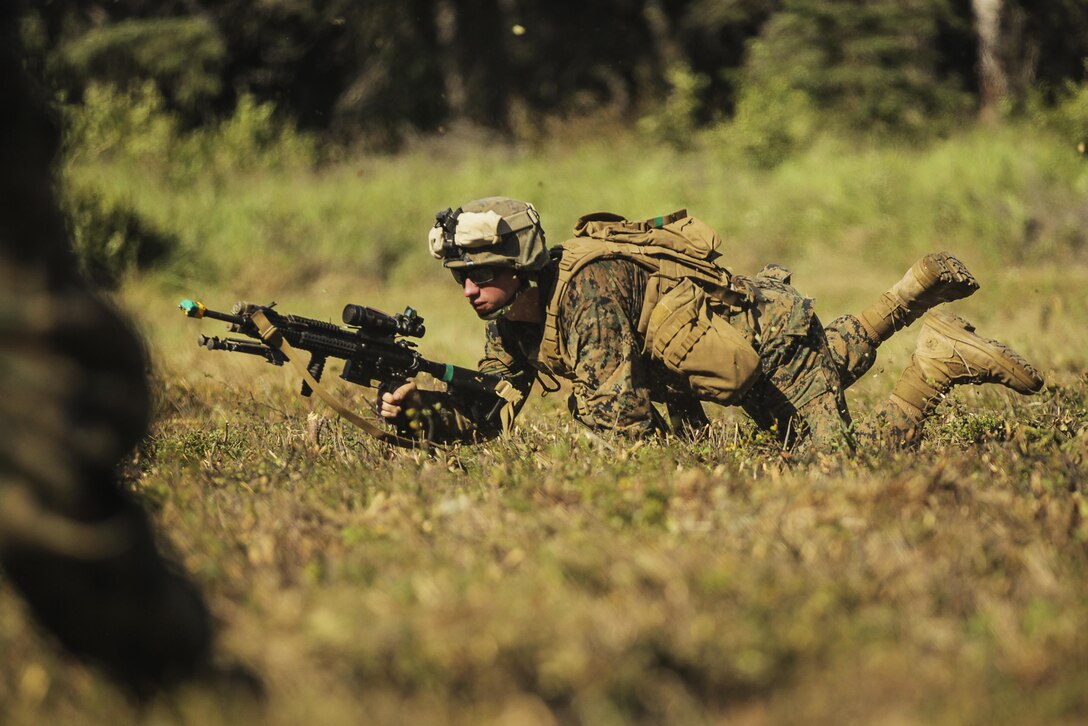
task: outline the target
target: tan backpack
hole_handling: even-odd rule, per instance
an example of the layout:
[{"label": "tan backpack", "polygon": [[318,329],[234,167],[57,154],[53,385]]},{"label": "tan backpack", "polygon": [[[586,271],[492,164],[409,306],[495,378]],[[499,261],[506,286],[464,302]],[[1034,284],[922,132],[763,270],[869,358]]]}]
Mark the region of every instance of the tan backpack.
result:
[{"label": "tan backpack", "polygon": [[575,364],[559,334],[559,303],[571,278],[589,263],[603,259],[628,259],[651,272],[637,330],[645,336],[645,351],[670,369],[685,376],[698,398],[726,405],[736,403],[758,378],[760,370],[758,353],[728,320],[740,298],[730,287],[732,273],[718,264],[720,237],[710,226],[681,210],[669,215],[636,222],[611,213],[596,213],[581,217],[576,225],[574,238],[563,244],[556,285],[547,309],[545,329],[539,355],[540,362],[560,375],[571,373]]}]

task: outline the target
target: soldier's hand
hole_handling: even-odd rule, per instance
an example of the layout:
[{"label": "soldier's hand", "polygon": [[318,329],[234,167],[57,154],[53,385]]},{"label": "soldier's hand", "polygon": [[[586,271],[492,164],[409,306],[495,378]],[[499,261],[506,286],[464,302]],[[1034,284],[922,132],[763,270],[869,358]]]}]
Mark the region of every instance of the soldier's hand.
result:
[{"label": "soldier's hand", "polygon": [[422,398],[414,382],[407,382],[394,391],[384,393],[381,398],[381,406],[380,413],[384,418],[392,420],[400,416],[404,412],[411,409],[419,410],[422,406]]}]

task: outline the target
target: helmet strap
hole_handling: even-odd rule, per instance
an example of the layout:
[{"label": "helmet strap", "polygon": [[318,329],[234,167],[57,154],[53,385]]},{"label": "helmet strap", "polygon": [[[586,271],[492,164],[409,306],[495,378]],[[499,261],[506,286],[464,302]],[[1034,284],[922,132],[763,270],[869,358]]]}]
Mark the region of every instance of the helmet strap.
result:
[{"label": "helmet strap", "polygon": [[537,282],[535,278],[530,276],[524,275],[524,273],[515,271],[519,276],[520,284],[514,292],[507,304],[493,312],[485,315],[479,315],[480,319],[488,321],[495,320],[505,316],[510,312],[524,291],[537,286]]}]

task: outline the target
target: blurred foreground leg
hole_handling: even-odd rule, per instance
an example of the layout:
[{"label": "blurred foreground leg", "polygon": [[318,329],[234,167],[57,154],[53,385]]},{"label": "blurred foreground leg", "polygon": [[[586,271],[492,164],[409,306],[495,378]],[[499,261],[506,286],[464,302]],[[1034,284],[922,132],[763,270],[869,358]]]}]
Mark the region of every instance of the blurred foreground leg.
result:
[{"label": "blurred foreground leg", "polygon": [[148,397],[143,354],[136,337],[109,308],[91,294],[81,282],[51,187],[51,166],[58,139],[56,126],[23,76],[14,29],[17,4],[0,5],[0,160],[0,564],[39,620],[71,651],[101,664],[114,676],[142,695],[198,671],[208,661],[212,631],[208,611],[194,586],[158,554],[146,514],[117,483],[115,467],[147,429]]}]

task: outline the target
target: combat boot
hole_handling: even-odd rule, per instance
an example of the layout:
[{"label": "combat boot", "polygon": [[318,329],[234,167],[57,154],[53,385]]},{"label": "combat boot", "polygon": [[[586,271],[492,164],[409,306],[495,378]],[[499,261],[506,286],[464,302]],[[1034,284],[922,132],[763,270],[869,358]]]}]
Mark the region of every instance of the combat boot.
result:
[{"label": "combat boot", "polygon": [[979,289],[979,284],[961,261],[948,252],[939,252],[926,255],[914,264],[899,282],[882,295],[878,301],[862,312],[858,318],[875,345],[885,341],[896,331],[908,326],[918,319],[931,308],[942,303],[967,297]]},{"label": "combat boot", "polygon": [[1000,342],[983,338],[976,334],[974,326],[962,317],[946,312],[931,311],[925,318],[916,349],[911,361],[892,393],[892,399],[908,412],[917,412],[919,420],[929,414],[954,385],[996,383],[1026,395],[1034,394],[1043,387],[1044,381],[1036,369],[1015,351]]}]

